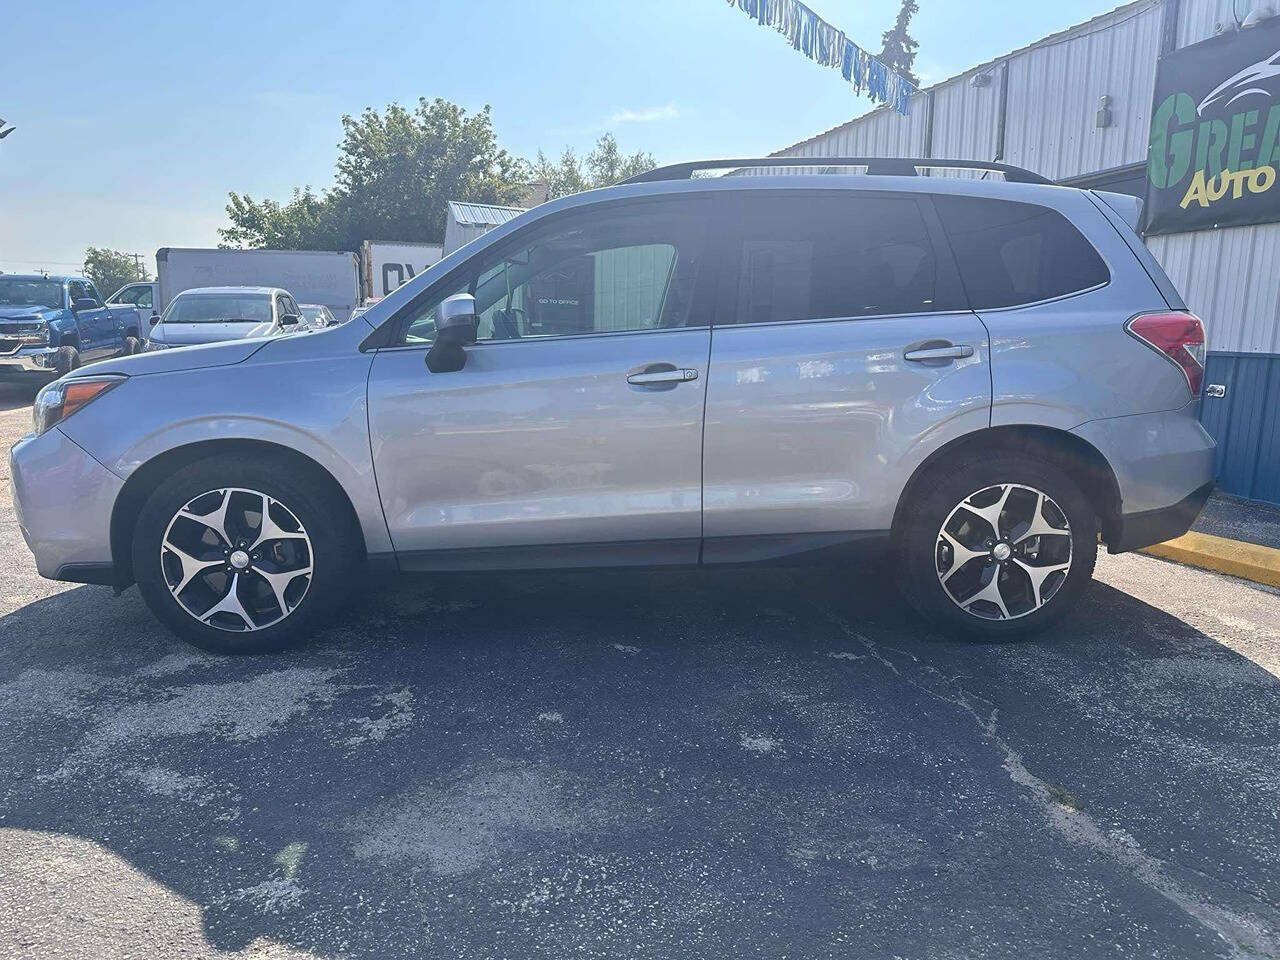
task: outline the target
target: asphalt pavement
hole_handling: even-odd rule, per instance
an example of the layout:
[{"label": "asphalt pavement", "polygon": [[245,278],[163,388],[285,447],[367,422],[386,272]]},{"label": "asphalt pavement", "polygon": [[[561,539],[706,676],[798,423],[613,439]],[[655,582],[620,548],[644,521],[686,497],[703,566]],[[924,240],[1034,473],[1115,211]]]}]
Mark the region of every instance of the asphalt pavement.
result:
[{"label": "asphalt pavement", "polygon": [[[39,580],[17,529],[6,487],[0,498],[0,950],[0,957],[514,957],[1280,957],[1280,593],[1145,556],[1099,557],[1098,581],[1066,624],[1033,642],[985,645],[953,640],[920,625],[877,570],[837,568],[443,576],[387,584],[305,650],[259,659],[218,659],[177,643],[154,622],[135,593]],[[0,441],[5,447],[28,427],[30,395],[0,394]]]}]

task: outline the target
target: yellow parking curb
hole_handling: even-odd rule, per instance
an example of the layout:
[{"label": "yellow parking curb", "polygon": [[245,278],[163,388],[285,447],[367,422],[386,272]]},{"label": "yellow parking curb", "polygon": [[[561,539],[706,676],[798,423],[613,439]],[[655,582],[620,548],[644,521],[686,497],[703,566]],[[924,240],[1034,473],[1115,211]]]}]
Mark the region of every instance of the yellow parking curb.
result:
[{"label": "yellow parking curb", "polygon": [[1280,549],[1267,547],[1196,532],[1190,532],[1178,538],[1145,548],[1141,552],[1193,566],[1227,574],[1274,587],[1280,587]]}]

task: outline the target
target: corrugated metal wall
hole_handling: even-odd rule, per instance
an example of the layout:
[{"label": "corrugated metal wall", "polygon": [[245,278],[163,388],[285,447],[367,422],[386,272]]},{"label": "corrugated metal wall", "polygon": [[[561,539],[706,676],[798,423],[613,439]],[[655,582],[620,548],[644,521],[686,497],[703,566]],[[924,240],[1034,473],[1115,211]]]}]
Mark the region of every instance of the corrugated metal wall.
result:
[{"label": "corrugated metal wall", "polygon": [[1252,10],[1267,6],[1277,9],[1274,0],[1236,0],[1234,15],[1232,0],[1180,0],[1177,46],[1182,47],[1214,36],[1221,32],[1219,27],[1234,28],[1236,14],[1242,19]]},{"label": "corrugated metal wall", "polygon": [[1188,303],[1206,321],[1211,351],[1280,354],[1280,224],[1272,224],[1149,237],[1146,242]]},{"label": "corrugated metal wall", "polygon": [[1280,356],[1232,353],[1209,355],[1205,382],[1225,385],[1227,393],[1224,399],[1206,398],[1203,403],[1202,420],[1207,430],[1218,441],[1217,470],[1220,488],[1239,496],[1280,503]]},{"label": "corrugated metal wall", "polygon": [[[884,107],[781,152],[801,156],[928,156],[959,159],[1002,159],[1059,180],[1145,162],[1156,71],[1164,34],[1167,0],[1139,0],[934,86],[932,141],[927,135],[927,93],[913,98],[911,116],[906,120]],[[1280,223],[1148,238],[1149,246],[1191,306],[1207,323],[1211,356],[1207,382],[1226,383],[1227,398],[1204,400],[1204,424],[1220,442],[1220,484],[1230,492],[1280,501]],[[1232,28],[1252,10],[1277,4],[1271,0],[1178,0],[1177,47],[1197,42]],[[1007,70],[1008,78],[1002,154],[999,131],[1001,73]],[[1095,118],[1103,95],[1110,97],[1113,125],[1099,128]],[[986,74],[981,84],[971,82],[977,74]]]},{"label": "corrugated metal wall", "polygon": [[[1076,29],[1066,36],[1033,47],[1010,58],[1005,158],[1056,180],[1145,160],[1156,67],[1160,44],[1163,3],[1158,1],[1131,5]],[[1110,96],[1115,124],[1099,129],[1094,121],[1103,95]],[[1052,100],[1047,102],[1045,92],[1052,91]]]}]

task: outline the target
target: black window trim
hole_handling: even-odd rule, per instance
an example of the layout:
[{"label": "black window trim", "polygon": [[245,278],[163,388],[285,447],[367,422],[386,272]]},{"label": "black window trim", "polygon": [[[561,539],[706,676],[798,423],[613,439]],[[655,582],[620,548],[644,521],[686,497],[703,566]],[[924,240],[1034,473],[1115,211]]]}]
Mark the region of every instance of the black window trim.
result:
[{"label": "black window trim", "polygon": [[[466,259],[417,294],[368,335],[360,344],[360,352],[377,351],[430,350],[431,343],[401,343],[405,329],[419,309],[475,270],[477,276],[500,260],[503,251],[533,232],[581,217],[599,216],[601,212],[671,202],[706,204],[708,213],[704,226],[704,264],[694,294],[694,305],[716,280],[720,256],[713,241],[713,232],[705,225],[712,222],[714,212],[713,199],[700,194],[692,197],[676,194],[657,194],[584,204],[538,218]],[[678,327],[590,332],[504,340],[484,340],[468,345],[468,349],[524,342],[537,343],[642,334],[663,333],[709,329],[712,325],[710,320],[706,323]]]},{"label": "black window trim", "polygon": [[[729,225],[720,248],[720,255],[724,260],[719,269],[720,280],[713,326],[762,328],[784,325],[867,321],[967,314],[972,312],[951,247],[932,203],[932,194],[913,191],[870,190],[833,187],[749,189],[730,191],[716,195],[722,205],[716,220]],[[744,229],[741,205],[729,206],[738,198],[820,198],[834,196],[854,198],[903,199],[915,201],[934,252],[939,293],[946,295],[944,302],[956,304],[945,309],[905,313],[863,314],[848,316],[801,318],[750,323],[739,321],[737,306],[741,259],[737,254],[741,247]]]}]

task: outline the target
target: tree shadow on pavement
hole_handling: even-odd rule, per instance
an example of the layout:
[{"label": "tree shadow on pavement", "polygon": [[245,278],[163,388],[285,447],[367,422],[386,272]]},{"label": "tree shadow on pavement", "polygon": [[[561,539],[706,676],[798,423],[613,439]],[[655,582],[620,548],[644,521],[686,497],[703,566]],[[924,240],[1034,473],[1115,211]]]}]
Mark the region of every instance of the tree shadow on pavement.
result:
[{"label": "tree shadow on pavement", "polygon": [[1064,626],[1032,643],[983,646],[947,639],[921,626],[881,582],[826,570],[465,575],[403,582],[381,592],[309,648],[276,657],[224,659],[173,642],[149,617],[136,594],[77,587],[0,617],[1,825],[91,840],[199,907],[209,943],[230,951],[262,939],[331,957],[461,956],[562,957],[1001,955],[1220,955],[1243,944],[1264,955],[1274,949],[1280,869],[1276,743],[1280,743],[1280,679],[1180,620],[1100,583]]}]

